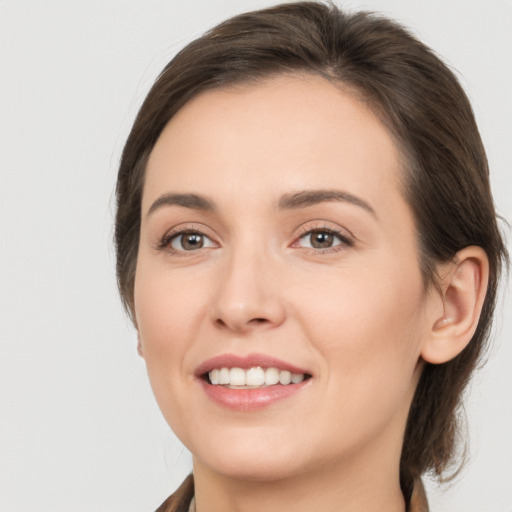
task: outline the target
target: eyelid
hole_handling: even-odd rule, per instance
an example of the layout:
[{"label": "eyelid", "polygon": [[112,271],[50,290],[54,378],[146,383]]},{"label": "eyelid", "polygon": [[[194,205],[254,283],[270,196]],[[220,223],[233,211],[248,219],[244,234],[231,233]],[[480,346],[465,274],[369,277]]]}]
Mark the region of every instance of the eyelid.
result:
[{"label": "eyelid", "polygon": [[313,232],[321,232],[323,231],[335,235],[341,240],[341,244],[324,249],[310,248],[303,248],[305,249],[314,251],[320,253],[324,253],[335,250],[339,250],[342,248],[351,247],[356,243],[356,238],[348,229],[324,220],[316,220],[305,223],[301,226],[290,247],[297,247],[298,241]]},{"label": "eyelid", "polygon": [[[303,248],[309,250],[320,253],[324,253],[342,248],[352,247],[356,241],[356,237],[347,229],[331,222],[323,220],[314,220],[302,224],[296,231],[291,247],[297,247],[300,239],[316,231],[324,231],[339,237],[341,244],[328,248],[323,249],[311,248]],[[206,237],[217,247],[221,245],[219,238],[212,230],[203,224],[197,223],[183,223],[172,227],[165,232],[156,242],[155,247],[158,250],[165,250],[175,253],[193,253],[198,251],[189,251],[173,249],[169,247],[172,240],[181,235],[189,233],[196,233]],[[209,249],[212,247],[207,247],[203,249]]]},{"label": "eyelid", "polygon": [[[196,233],[207,238],[216,246],[220,245],[217,237],[211,229],[202,224],[190,223],[183,223],[172,227],[165,232],[157,241],[156,246],[156,250],[167,250],[170,252],[177,253],[188,252],[192,253],[197,251],[192,251],[178,250],[170,247],[171,241],[181,235],[192,233]],[[212,247],[208,247],[204,249],[209,249]]]}]

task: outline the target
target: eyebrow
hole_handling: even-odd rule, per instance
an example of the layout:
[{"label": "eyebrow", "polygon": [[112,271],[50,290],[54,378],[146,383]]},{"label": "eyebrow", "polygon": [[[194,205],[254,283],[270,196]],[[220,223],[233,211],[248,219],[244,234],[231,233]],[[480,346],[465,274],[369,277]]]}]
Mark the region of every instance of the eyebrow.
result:
[{"label": "eyebrow", "polygon": [[195,194],[183,194],[169,193],[161,196],[154,201],[148,211],[147,216],[153,213],[157,210],[165,206],[179,206],[187,208],[205,211],[214,211],[216,208],[214,203],[210,200],[202,196]]},{"label": "eyebrow", "polygon": [[[319,190],[305,190],[293,193],[285,194],[278,200],[278,206],[279,210],[296,209],[311,206],[325,202],[346,202],[360,207],[376,217],[376,213],[369,203],[358,197],[343,191],[328,189],[323,189]],[[206,211],[215,211],[216,207],[213,201],[203,196],[190,193],[168,193],[159,197],[153,202],[146,215],[149,216],[157,210],[165,206],[179,206],[191,209]]]},{"label": "eyebrow", "polygon": [[376,213],[369,203],[358,197],[343,191],[328,189],[323,190],[306,190],[294,193],[286,194],[281,197],[278,204],[279,209],[295,209],[314,205],[325,202],[346,202],[360,207],[376,217]]}]

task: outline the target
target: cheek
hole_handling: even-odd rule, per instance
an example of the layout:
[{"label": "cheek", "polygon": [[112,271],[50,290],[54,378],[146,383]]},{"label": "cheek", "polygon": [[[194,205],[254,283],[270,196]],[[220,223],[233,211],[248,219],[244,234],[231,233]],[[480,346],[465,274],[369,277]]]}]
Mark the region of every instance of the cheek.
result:
[{"label": "cheek", "polygon": [[312,286],[299,307],[302,311],[302,327],[325,363],[324,372],[327,376],[327,385],[334,393],[348,393],[353,400],[345,400],[345,407],[370,408],[399,403],[414,385],[413,375],[419,358],[419,350],[425,326],[423,311],[423,296],[421,279],[416,269],[399,268],[395,271],[381,272],[359,270],[350,274],[345,274],[338,279],[322,280],[324,284],[321,289]]},{"label": "cheek", "polygon": [[176,415],[175,413],[181,399],[180,395],[170,391],[191,384],[190,368],[186,368],[186,358],[188,350],[198,336],[197,334],[200,324],[197,320],[203,309],[204,296],[198,288],[178,280],[156,264],[149,264],[142,260],[137,268],[134,296],[137,326],[141,341],[142,351],[151,385],[157,401],[164,415],[168,420]]},{"label": "cheek", "polygon": [[163,266],[153,262],[147,262],[141,259],[137,268],[134,293],[136,320],[146,354],[150,351],[162,355],[168,352],[176,353],[183,349],[183,345],[194,333],[194,326],[197,326],[197,316],[201,310],[204,299],[204,294],[198,286],[171,273]]},{"label": "cheek", "polygon": [[191,295],[179,293],[175,282],[172,288],[161,280],[144,279],[142,272],[135,294],[135,308],[144,359],[151,387],[157,403],[164,417],[176,435],[181,439],[186,439],[189,434],[188,427],[197,411],[194,411],[195,406],[189,399],[192,382],[191,376],[186,370],[186,360],[187,352],[196,335],[194,330],[197,323],[193,321],[198,304],[185,299]]}]

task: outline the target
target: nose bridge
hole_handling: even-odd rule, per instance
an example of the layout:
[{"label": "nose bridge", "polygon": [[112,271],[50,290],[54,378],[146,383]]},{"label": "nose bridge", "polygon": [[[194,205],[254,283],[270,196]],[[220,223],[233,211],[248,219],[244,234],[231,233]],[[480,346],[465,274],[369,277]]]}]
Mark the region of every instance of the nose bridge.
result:
[{"label": "nose bridge", "polygon": [[260,241],[256,244],[249,236],[228,248],[222,268],[219,272],[217,282],[217,292],[212,305],[212,320],[219,326],[239,332],[244,332],[259,328],[279,325],[284,319],[285,310],[278,282],[278,262],[264,242]]}]

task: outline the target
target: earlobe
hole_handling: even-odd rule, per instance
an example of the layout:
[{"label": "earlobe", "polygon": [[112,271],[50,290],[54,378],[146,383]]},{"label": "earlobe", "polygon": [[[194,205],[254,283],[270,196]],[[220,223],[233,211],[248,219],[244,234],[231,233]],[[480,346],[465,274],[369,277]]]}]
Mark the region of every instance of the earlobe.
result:
[{"label": "earlobe", "polygon": [[140,334],[141,333],[137,332],[137,351],[140,357],[144,358]]},{"label": "earlobe", "polygon": [[469,246],[458,252],[453,261],[448,264],[441,275],[440,291],[442,303],[442,314],[437,312],[431,320],[431,328],[422,346],[421,356],[425,361],[435,364],[441,364],[454,358],[465,348],[472,338],[478,324],[487,289],[489,267],[487,255],[482,248],[475,246]]}]

